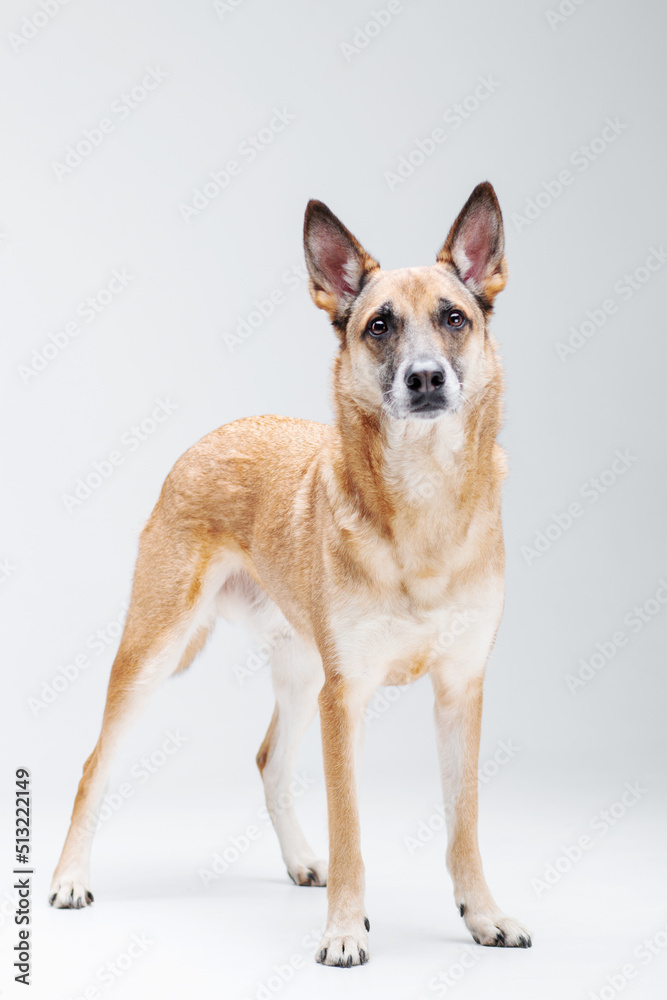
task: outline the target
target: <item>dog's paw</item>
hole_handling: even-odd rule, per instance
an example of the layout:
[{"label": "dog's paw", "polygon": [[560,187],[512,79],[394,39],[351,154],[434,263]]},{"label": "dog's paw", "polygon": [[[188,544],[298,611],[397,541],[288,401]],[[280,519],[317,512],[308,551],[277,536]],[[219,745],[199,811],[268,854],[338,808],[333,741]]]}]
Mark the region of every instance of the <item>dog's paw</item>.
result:
[{"label": "dog's paw", "polygon": [[69,908],[80,909],[93,903],[94,899],[92,892],[87,887],[86,882],[76,879],[59,879],[53,881],[49,894],[49,903],[56,908]]},{"label": "dog's paw", "polygon": [[350,928],[347,932],[338,927],[327,928],[321,941],[315,957],[317,962],[326,965],[347,968],[358,965],[363,965],[368,961],[369,955],[368,940],[366,932],[367,917],[360,927]]},{"label": "dog's paw", "polygon": [[326,860],[312,858],[296,861],[288,866],[288,873],[293,882],[297,885],[302,886],[326,886],[328,874],[328,864]]},{"label": "dog's paw", "polygon": [[476,943],[486,946],[497,947],[509,947],[530,948],[532,944],[530,933],[515,920],[499,913],[491,915],[469,912],[464,908],[464,920]]}]

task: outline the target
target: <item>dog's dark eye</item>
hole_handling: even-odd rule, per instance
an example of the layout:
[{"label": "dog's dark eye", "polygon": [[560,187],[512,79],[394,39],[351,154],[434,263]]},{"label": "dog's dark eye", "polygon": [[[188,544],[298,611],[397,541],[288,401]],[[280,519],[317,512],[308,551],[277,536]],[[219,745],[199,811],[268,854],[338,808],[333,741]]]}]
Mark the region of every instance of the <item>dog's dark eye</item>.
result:
[{"label": "dog's dark eye", "polygon": [[465,317],[463,313],[457,310],[453,310],[448,313],[447,320],[448,325],[456,329],[461,328],[465,322]]},{"label": "dog's dark eye", "polygon": [[369,323],[367,328],[369,333],[373,336],[380,337],[388,331],[388,326],[385,320],[376,317]]}]

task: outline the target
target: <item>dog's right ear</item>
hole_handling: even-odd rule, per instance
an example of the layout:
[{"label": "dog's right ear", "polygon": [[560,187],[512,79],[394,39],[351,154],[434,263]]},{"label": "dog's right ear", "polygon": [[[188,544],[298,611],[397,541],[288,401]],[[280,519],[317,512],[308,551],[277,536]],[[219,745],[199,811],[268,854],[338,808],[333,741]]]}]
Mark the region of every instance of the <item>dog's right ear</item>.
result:
[{"label": "dog's right ear", "polygon": [[304,246],[306,262],[310,278],[309,290],[315,304],[326,311],[335,325],[339,324],[348,308],[362,289],[368,274],[379,268],[379,264],[364,250],[355,238],[322,201],[310,200],[306,210],[304,224]]}]

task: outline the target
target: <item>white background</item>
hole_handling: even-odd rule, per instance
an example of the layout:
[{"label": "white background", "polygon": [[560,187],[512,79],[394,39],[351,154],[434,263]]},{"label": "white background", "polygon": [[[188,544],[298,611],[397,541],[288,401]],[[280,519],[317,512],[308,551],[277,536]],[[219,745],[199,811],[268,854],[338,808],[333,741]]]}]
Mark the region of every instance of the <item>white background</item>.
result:
[{"label": "white background", "polygon": [[[359,33],[385,4],[240,1],[218,11],[211,2],[72,0],[45,23],[38,3],[7,0],[0,15],[2,176],[0,215],[3,441],[0,611],[4,628],[0,978],[12,996],[22,994],[12,982],[13,773],[21,765],[33,771],[34,998],[125,997],[353,997],[569,998],[601,995],[658,998],[667,970],[664,891],[665,607],[653,598],[667,574],[665,535],[664,268],[627,280],[667,238],[664,186],[664,8],[656,3],[588,0],[557,20],[555,3],[403,1],[383,30]],[[510,280],[492,320],[507,372],[507,413],[502,438],[511,462],[504,511],[508,563],[506,613],[486,678],[480,832],[487,876],[500,904],[532,929],[535,946],[527,953],[475,948],[453,907],[441,829],[422,848],[407,840],[438,826],[439,793],[428,681],[417,683],[369,723],[360,797],[371,931],[371,964],[349,972],[318,967],[307,935],[325,921],[325,893],[292,887],[283,869],[275,836],[258,817],[263,792],[253,760],[273,710],[268,667],[239,676],[256,650],[251,637],[224,623],[188,674],[164,686],[116,761],[111,789],[130,779],[132,795],[100,831],[93,854],[94,907],[82,912],[52,912],[45,903],[82,766],[96,739],[115,639],[95,653],[88,641],[98,628],[113,633],[129,590],[138,533],[174,460],[206,431],[243,415],[274,412],[328,421],[328,370],[337,342],[304,286],[283,277],[302,259],[301,226],[308,197],[323,199],[386,268],[429,263],[475,183],[491,179],[505,214]],[[298,765],[309,785],[298,807],[315,847],[326,850],[326,815],[317,726],[311,727]],[[223,877],[204,888],[197,870],[257,821],[262,834]],[[182,207],[232,158],[242,168],[199,214],[185,222]],[[124,459],[86,500],[68,511],[64,498],[114,450]],[[246,341],[229,350],[229,334],[276,288],[285,298]],[[131,769],[178,729],[186,742],[143,784]],[[123,954],[135,932],[153,942],[115,983],[101,982],[98,970]],[[53,166],[105,117],[114,129],[67,173]],[[275,108],[295,116],[250,163],[241,144],[272,121]],[[566,681],[621,629],[628,641],[573,691]],[[78,307],[106,287],[115,269],[133,278],[90,323]],[[610,298],[617,309],[563,361],[557,349]],[[593,845],[547,890],[536,881],[585,833]],[[127,114],[114,109],[152,67],[165,79]],[[574,502],[583,512],[537,556],[536,537]],[[447,137],[400,182],[396,170],[439,127]],[[137,447],[131,428],[150,416],[159,398],[176,407]],[[37,372],[36,354],[74,319],[80,331]],[[601,491],[591,482],[611,467],[617,449],[632,456],[628,469]],[[52,695],[64,667],[87,652],[87,666]],[[632,807],[615,807],[628,781],[643,790]],[[635,950],[657,934],[657,955],[647,962]],[[518,749],[500,767],[494,760],[501,739]],[[615,141],[598,143],[608,118],[617,121]],[[270,978],[299,955],[289,982]],[[603,835],[598,814],[611,808],[616,820]],[[626,985],[615,975],[629,962],[638,972]],[[650,601],[638,628],[633,609]]]}]

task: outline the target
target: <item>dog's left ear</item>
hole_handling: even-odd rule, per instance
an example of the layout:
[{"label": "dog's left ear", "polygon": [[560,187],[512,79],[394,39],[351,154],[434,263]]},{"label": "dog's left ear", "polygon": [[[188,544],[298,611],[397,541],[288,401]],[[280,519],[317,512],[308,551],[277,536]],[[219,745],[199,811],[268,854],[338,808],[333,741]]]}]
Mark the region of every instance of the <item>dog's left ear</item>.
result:
[{"label": "dog's left ear", "polygon": [[304,246],[306,262],[310,278],[309,287],[314,303],[326,311],[335,325],[340,320],[349,306],[360,292],[366,277],[370,272],[379,268],[379,264],[367,253],[355,238],[327,207],[321,201],[311,200],[306,209],[304,224]]},{"label": "dog's left ear", "polygon": [[452,266],[459,277],[481,301],[483,305],[490,308],[496,295],[504,288],[507,278],[507,266],[504,254],[504,234],[501,210],[492,185],[488,182],[483,182],[476,187],[454,223],[437,259],[439,263]]}]

